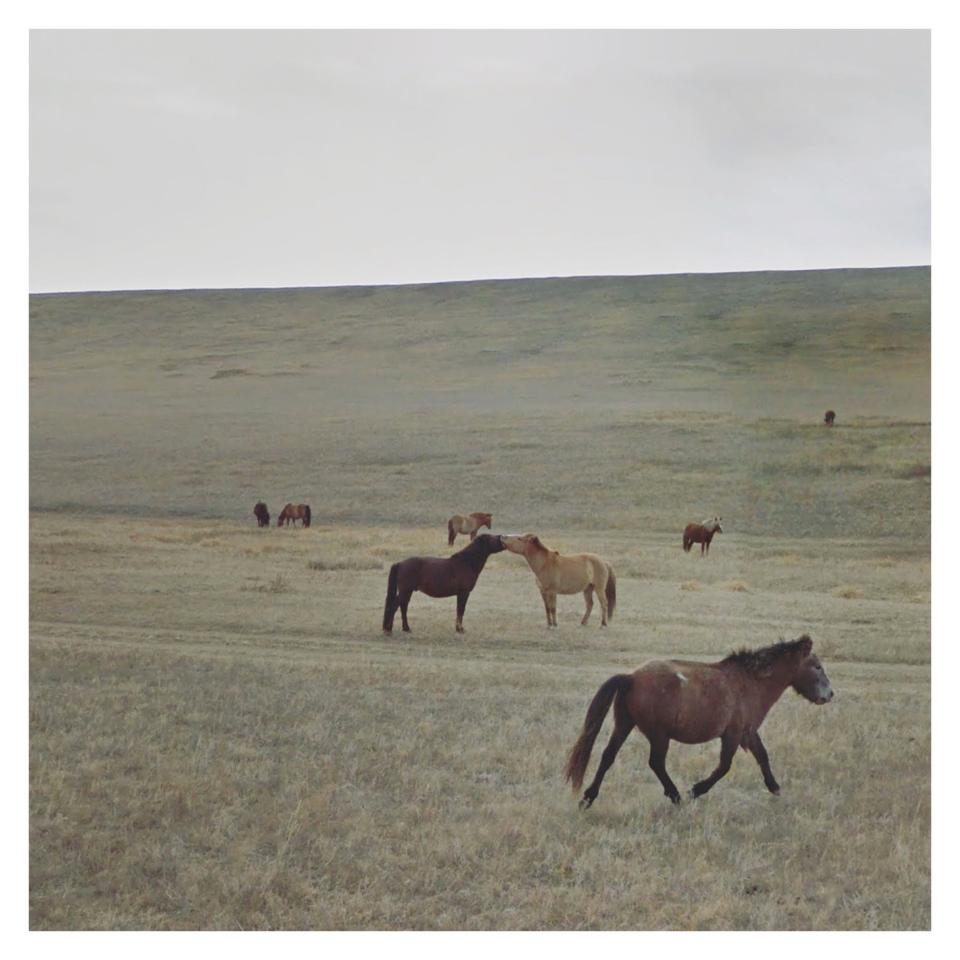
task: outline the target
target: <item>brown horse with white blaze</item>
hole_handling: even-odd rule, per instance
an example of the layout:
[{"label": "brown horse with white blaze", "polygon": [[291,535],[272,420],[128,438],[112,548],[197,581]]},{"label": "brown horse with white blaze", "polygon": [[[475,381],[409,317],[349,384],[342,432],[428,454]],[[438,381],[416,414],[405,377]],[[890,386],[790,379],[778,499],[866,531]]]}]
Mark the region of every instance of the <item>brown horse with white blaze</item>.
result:
[{"label": "brown horse with white blaze", "polygon": [[701,555],[709,551],[709,547],[714,535],[723,532],[720,517],[715,517],[712,521],[706,520],[702,523],[691,523],[686,526],[683,533],[683,550],[688,553],[694,543],[701,543]]},{"label": "brown horse with white blaze", "polygon": [[475,539],[481,529],[486,526],[488,530],[492,528],[492,513],[475,512],[466,516],[454,515],[448,519],[448,545],[452,547],[458,534],[468,534],[471,541]]},{"label": "brown horse with white blaze", "polygon": [[524,557],[536,577],[545,608],[548,628],[557,626],[556,611],[556,598],[558,594],[583,593],[587,606],[580,624],[587,625],[592,609],[594,592],[601,606],[601,626],[606,626],[613,615],[616,604],[616,575],[611,565],[601,557],[590,553],[563,555],[546,547],[535,534],[505,535],[501,538],[505,548]]},{"label": "brown horse with white blaze", "polygon": [[615,725],[592,783],[583,794],[580,807],[587,808],[596,800],[603,778],[633,727],[637,727],[650,743],[649,764],[664,788],[665,795],[678,805],[681,796],[666,770],[665,761],[670,740],[694,744],[721,738],[721,753],[717,769],[692,787],[693,798],[703,795],[728,772],[738,747],[748,750],[756,757],[767,789],[776,796],[780,790],[758,731],[770,709],[789,686],[815,705],[833,700],[832,686],[818,658],[812,654],[812,640],[806,634],[793,641],[782,642],[753,651],[741,650],[716,663],[669,660],[649,662],[631,674],[616,675],[604,682],[590,704],[581,734],[568,757],[565,774],[575,790],[581,788],[592,747],[612,702]]},{"label": "brown horse with white blaze", "polygon": [[457,596],[456,632],[464,633],[463,618],[467,601],[489,556],[505,549],[500,536],[482,534],[462,550],[448,558],[414,556],[393,564],[389,572],[383,620],[384,633],[391,633],[396,610],[400,607],[403,631],[410,632],[407,616],[408,604],[413,593],[419,590],[429,596],[437,598]]}]

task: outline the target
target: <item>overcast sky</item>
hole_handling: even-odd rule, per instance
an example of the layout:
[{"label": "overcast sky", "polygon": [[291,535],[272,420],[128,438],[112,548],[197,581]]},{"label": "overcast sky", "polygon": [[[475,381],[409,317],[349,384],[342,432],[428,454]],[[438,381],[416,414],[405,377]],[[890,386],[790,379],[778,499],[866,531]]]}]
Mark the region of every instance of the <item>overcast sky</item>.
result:
[{"label": "overcast sky", "polygon": [[624,31],[460,32],[366,31],[33,31],[30,56],[31,287],[32,291],[206,287],[305,286],[507,277],[630,274],[924,264],[930,262],[930,35],[924,31]]}]

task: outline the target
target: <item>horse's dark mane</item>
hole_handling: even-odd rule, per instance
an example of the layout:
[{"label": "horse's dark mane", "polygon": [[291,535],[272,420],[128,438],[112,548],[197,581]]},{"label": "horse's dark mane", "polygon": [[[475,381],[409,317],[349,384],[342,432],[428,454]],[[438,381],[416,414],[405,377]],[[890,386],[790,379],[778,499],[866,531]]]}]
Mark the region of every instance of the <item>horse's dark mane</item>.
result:
[{"label": "horse's dark mane", "polygon": [[720,662],[724,664],[737,666],[748,672],[761,676],[770,671],[774,665],[784,658],[800,653],[804,645],[809,645],[811,641],[809,635],[804,635],[793,641],[781,641],[772,645],[754,650],[745,648],[732,652]]},{"label": "horse's dark mane", "polygon": [[472,541],[463,549],[452,555],[450,559],[461,559],[477,569],[482,569],[491,552],[490,546],[492,537],[488,534],[480,534],[476,539]]}]

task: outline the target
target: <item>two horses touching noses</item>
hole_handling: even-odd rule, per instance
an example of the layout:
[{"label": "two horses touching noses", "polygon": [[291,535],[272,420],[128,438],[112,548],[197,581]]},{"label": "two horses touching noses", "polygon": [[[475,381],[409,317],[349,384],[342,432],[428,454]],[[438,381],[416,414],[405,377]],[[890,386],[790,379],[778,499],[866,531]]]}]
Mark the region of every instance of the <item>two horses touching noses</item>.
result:
[{"label": "two horses touching noses", "polygon": [[767,714],[788,686],[814,704],[825,704],[834,698],[831,684],[817,656],[812,653],[813,641],[806,634],[796,640],[778,643],[755,651],[740,650],[715,663],[674,660],[650,661],[631,674],[616,674],[601,685],[588,708],[583,729],[569,756],[564,774],[575,790],[581,788],[592,748],[612,703],[614,712],[614,729],[601,758],[595,777],[582,796],[581,808],[588,808],[597,798],[602,780],[634,726],[649,740],[649,765],[663,786],[665,795],[675,804],[680,804],[680,793],[667,772],[665,762],[670,740],[694,744],[721,738],[720,763],[710,775],[694,784],[691,797],[700,797],[728,772],[738,747],[751,752],[757,760],[767,789],[776,796],[780,790],[758,731]]}]

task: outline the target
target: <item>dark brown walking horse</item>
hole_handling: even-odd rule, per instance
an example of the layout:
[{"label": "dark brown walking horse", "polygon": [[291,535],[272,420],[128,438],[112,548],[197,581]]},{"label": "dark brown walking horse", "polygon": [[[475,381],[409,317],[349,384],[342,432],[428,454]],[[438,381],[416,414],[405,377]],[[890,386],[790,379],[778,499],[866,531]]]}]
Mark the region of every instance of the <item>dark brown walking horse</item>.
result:
[{"label": "dark brown walking horse", "polygon": [[289,503],[285,505],[278,518],[278,527],[292,523],[295,525],[295,520],[301,520],[303,527],[309,527],[311,522],[311,510],[309,505],[303,504],[294,505]]},{"label": "dark brown walking horse", "polygon": [[587,808],[596,800],[603,778],[634,725],[650,742],[649,765],[664,787],[664,794],[678,805],[681,796],[666,770],[665,759],[671,739],[691,745],[721,738],[720,762],[713,773],[693,786],[692,797],[700,797],[728,772],[738,746],[752,753],[760,766],[765,785],[773,795],[780,792],[758,731],[767,713],[789,686],[814,704],[823,704],[834,698],[831,685],[818,658],[812,654],[812,639],[805,635],[796,640],[779,643],[753,651],[741,650],[714,664],[677,660],[648,662],[632,674],[614,675],[600,687],[588,709],[583,729],[567,760],[566,778],[577,791],[582,784],[593,744],[613,702],[615,726],[592,783],[583,794],[580,807]]},{"label": "dark brown walking horse", "polygon": [[490,554],[502,551],[504,547],[499,535],[481,534],[462,550],[448,558],[411,557],[392,565],[389,573],[383,621],[383,631],[390,634],[397,607],[401,611],[403,631],[410,632],[407,610],[412,593],[418,590],[433,598],[457,596],[456,632],[463,632],[463,617],[467,600]]},{"label": "dark brown walking horse", "polygon": [[254,514],[257,519],[259,527],[269,527],[270,516],[267,506],[264,502],[257,502],[254,508]]},{"label": "dark brown walking horse", "polygon": [[827,410],[824,417],[824,421],[825,425],[829,426],[833,426],[836,415],[834,410]]},{"label": "dark brown walking horse", "polygon": [[715,533],[722,533],[721,518],[716,516],[712,521],[705,521],[701,523],[691,523],[686,526],[683,533],[683,550],[688,553],[694,543],[701,543],[701,555],[709,551],[710,544]]}]

